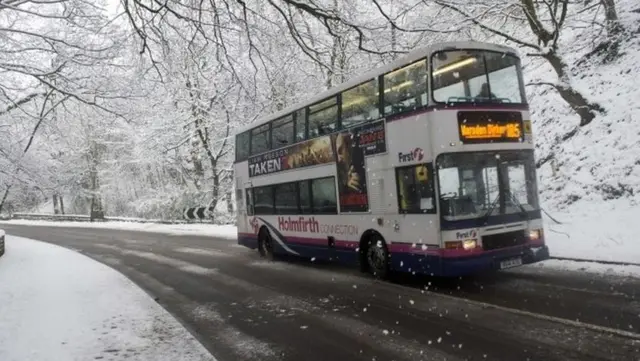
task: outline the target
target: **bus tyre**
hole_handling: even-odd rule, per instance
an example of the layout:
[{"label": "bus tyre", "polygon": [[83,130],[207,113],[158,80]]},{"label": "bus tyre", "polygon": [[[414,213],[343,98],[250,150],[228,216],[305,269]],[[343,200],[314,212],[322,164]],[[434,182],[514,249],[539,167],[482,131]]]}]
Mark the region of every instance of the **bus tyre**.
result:
[{"label": "bus tyre", "polygon": [[389,258],[390,256],[387,248],[386,243],[382,237],[378,235],[372,235],[368,240],[365,255],[366,265],[369,272],[375,277],[379,279],[387,279],[390,273],[389,266]]},{"label": "bus tyre", "polygon": [[258,249],[260,256],[269,260],[274,260],[273,245],[273,241],[268,230],[263,227],[260,231],[258,237]]}]

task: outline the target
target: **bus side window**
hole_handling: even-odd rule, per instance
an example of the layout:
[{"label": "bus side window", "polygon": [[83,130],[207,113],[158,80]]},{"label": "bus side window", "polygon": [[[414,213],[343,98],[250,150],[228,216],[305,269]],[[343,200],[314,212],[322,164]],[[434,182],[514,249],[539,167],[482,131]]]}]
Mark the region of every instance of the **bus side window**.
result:
[{"label": "bus side window", "polygon": [[354,87],[342,93],[342,127],[347,128],[361,123],[379,118],[378,91],[378,83],[377,78]]},{"label": "bus side window", "polygon": [[308,125],[309,123],[309,138],[312,138],[332,133],[337,127],[338,108],[337,103],[337,98],[335,96],[324,101],[309,106]]},{"label": "bus side window", "polygon": [[271,148],[270,139],[270,123],[268,123],[263,125],[256,128],[252,129],[251,140],[251,155],[259,154],[268,150]]},{"label": "bus side window", "polygon": [[307,139],[307,135],[306,112],[306,108],[298,110],[295,114],[295,142],[301,141]]},{"label": "bus side window", "polygon": [[302,214],[308,214],[312,213],[311,190],[310,185],[309,187],[310,182],[309,180],[305,180],[298,183],[299,198],[300,204],[300,210]]},{"label": "bus side window", "polygon": [[250,153],[250,130],[240,134],[236,136],[236,161],[240,161],[244,160],[249,157]]},{"label": "bus side window", "polygon": [[433,174],[432,164],[426,163],[406,167],[396,168],[396,177],[398,193],[399,209],[399,213],[435,213],[436,211],[434,198],[435,196],[432,176]]},{"label": "bus side window", "polygon": [[337,213],[337,197],[334,177],[327,177],[314,179],[311,182],[313,213],[318,214],[333,214]]},{"label": "bus side window", "polygon": [[295,214],[299,213],[298,208],[298,194],[296,186],[296,183],[285,183],[281,184],[275,185],[275,208],[276,214]]},{"label": "bus side window", "polygon": [[275,208],[274,190],[274,186],[265,186],[253,188],[254,203],[254,213],[257,215],[269,215],[274,214]]},{"label": "bus side window", "polygon": [[271,145],[272,149],[276,149],[285,146],[290,145],[294,143],[294,132],[293,115],[289,114],[272,122],[271,141]]}]

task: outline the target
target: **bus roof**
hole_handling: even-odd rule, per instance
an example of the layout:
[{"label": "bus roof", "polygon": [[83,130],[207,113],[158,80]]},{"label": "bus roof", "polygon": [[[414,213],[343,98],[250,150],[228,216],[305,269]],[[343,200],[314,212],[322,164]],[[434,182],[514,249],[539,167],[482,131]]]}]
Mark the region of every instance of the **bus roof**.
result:
[{"label": "bus roof", "polygon": [[315,96],[299,102],[278,112],[262,117],[250,124],[244,126],[239,129],[236,134],[249,130],[273,120],[289,114],[307,106],[315,103],[342,92],[376,77],[428,56],[433,53],[443,50],[468,49],[473,49],[495,51],[509,53],[515,56],[520,57],[516,49],[506,46],[492,43],[473,41],[458,41],[454,42],[442,42],[419,48],[410,52],[399,58],[383,66],[375,68],[359,76],[353,78],[321,93]]}]

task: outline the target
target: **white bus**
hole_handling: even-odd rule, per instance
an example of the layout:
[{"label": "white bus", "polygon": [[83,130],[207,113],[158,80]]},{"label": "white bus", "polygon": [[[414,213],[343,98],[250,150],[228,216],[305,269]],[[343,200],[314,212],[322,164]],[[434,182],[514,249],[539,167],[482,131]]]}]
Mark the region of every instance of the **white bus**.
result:
[{"label": "white bus", "polygon": [[515,50],[504,46],[477,42],[439,43],[414,51],[386,66],[376,69],[240,130],[236,136],[235,183],[238,208],[238,242],[271,259],[277,253],[352,263],[379,277],[385,277],[392,271],[419,273],[438,276],[458,276],[513,267],[548,259],[549,251],[545,244],[537,187],[533,140],[519,57]]}]

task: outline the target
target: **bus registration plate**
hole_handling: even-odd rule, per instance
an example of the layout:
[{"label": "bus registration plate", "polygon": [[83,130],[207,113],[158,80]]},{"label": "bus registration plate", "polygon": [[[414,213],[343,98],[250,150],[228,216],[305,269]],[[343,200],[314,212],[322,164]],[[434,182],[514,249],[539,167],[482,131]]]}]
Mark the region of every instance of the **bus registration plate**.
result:
[{"label": "bus registration plate", "polygon": [[523,265],[522,264],[522,258],[518,257],[519,258],[515,258],[506,260],[500,262],[500,268],[503,269],[515,267]]}]

